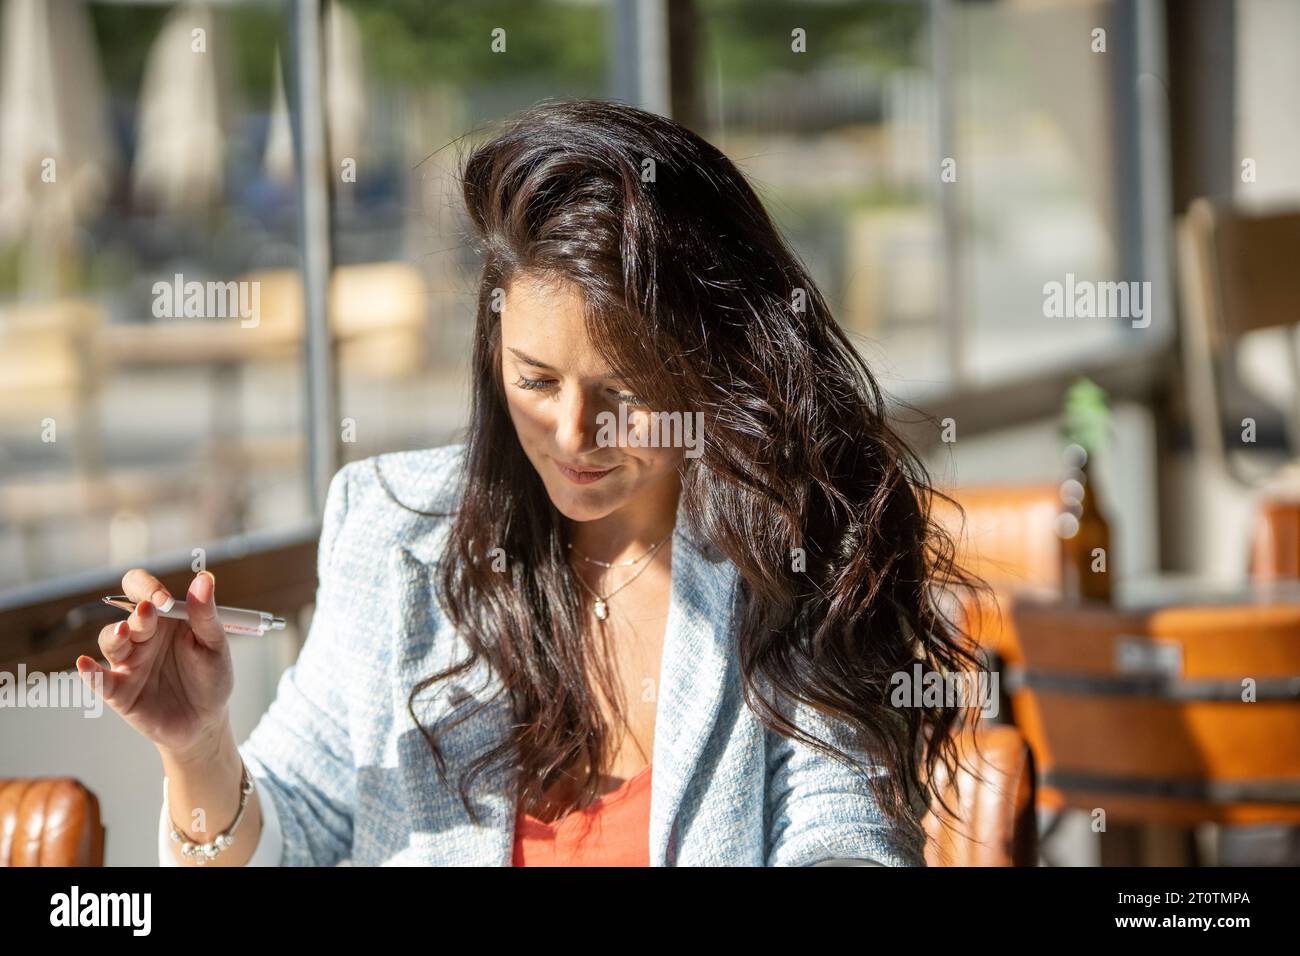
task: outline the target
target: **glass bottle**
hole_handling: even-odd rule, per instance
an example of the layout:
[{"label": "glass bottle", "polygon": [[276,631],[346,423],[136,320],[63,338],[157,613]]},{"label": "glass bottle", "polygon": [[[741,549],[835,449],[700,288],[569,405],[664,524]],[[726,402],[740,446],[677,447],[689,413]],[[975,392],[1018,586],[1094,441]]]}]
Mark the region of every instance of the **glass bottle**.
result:
[{"label": "glass bottle", "polygon": [[1073,444],[1066,448],[1066,458],[1070,473],[1061,486],[1062,511],[1058,517],[1057,529],[1060,542],[1060,566],[1062,595],[1068,600],[1083,600],[1110,603],[1112,599],[1111,548],[1111,528],[1100,500],[1090,455],[1081,445]]}]

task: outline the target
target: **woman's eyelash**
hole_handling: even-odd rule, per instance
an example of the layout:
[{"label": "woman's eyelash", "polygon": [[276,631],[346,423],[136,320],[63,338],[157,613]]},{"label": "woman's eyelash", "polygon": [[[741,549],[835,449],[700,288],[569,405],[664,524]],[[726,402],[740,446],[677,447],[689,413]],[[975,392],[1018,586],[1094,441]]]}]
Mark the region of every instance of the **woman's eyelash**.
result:
[{"label": "woman's eyelash", "polygon": [[553,380],[543,379],[532,379],[522,376],[519,379],[515,384],[519,387],[528,390],[542,389],[553,384]]},{"label": "woman's eyelash", "polygon": [[[546,379],[532,379],[521,375],[514,385],[526,390],[542,390],[554,385],[554,380]],[[611,390],[617,400],[632,405],[641,405],[645,404],[639,397],[631,393]]]}]

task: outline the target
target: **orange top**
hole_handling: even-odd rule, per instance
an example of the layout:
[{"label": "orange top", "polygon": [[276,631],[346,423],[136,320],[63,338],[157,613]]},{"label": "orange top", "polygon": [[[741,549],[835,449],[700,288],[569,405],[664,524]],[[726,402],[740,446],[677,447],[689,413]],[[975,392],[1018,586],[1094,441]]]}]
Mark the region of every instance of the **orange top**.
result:
[{"label": "orange top", "polygon": [[647,766],[615,790],[602,796],[583,809],[571,812],[553,823],[546,823],[528,814],[518,813],[512,862],[514,866],[563,866],[612,867],[649,866],[649,835],[651,765]]}]

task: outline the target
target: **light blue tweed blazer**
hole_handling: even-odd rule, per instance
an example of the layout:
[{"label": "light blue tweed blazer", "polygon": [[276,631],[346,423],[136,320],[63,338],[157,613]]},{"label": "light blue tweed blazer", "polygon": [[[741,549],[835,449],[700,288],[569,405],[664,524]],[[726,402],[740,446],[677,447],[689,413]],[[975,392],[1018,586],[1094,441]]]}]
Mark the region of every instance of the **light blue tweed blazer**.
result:
[{"label": "light blue tweed blazer", "polygon": [[[450,521],[416,515],[392,502],[378,482],[377,470],[397,498],[420,511],[441,511],[453,506],[464,446],[382,454],[343,466],[329,485],[318,558],[319,587],[313,621],[299,658],[280,678],[276,697],[240,750],[263,798],[273,800],[283,839],[282,865],[511,865],[515,817],[513,782],[497,770],[478,777],[471,792],[486,821],[474,826],[455,788],[464,765],[506,734],[510,714],[507,694],[439,740],[447,757],[448,783],[443,784],[425,740],[407,712],[407,695],[419,681],[469,653],[435,603],[435,572]],[[731,645],[731,604],[738,578],[736,568],[689,534],[681,509],[671,557],[671,600],[665,633],[653,755],[649,852],[653,866],[739,865],[743,866],[838,865],[849,859],[886,865],[924,865],[922,831],[887,824],[863,782],[836,760],[765,729],[742,700],[737,657]],[[427,727],[471,696],[486,701],[501,685],[482,661],[475,670],[421,693],[415,705]],[[825,741],[829,732],[821,715],[801,707],[794,719]]]}]

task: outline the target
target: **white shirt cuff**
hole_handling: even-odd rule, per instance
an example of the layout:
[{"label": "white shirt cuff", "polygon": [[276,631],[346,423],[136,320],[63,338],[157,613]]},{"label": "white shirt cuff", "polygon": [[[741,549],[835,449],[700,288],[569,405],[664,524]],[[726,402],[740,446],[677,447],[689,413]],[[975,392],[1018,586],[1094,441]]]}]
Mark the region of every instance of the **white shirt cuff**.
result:
[{"label": "white shirt cuff", "polygon": [[[281,830],[274,799],[261,799],[260,788],[255,785],[253,798],[258,800],[262,815],[262,824],[257,846],[245,866],[274,867],[280,865],[283,850]],[[160,810],[158,848],[160,866],[182,867],[181,862],[177,859],[170,836],[171,824],[168,818],[165,799]],[[164,794],[168,779],[164,775]]]}]

